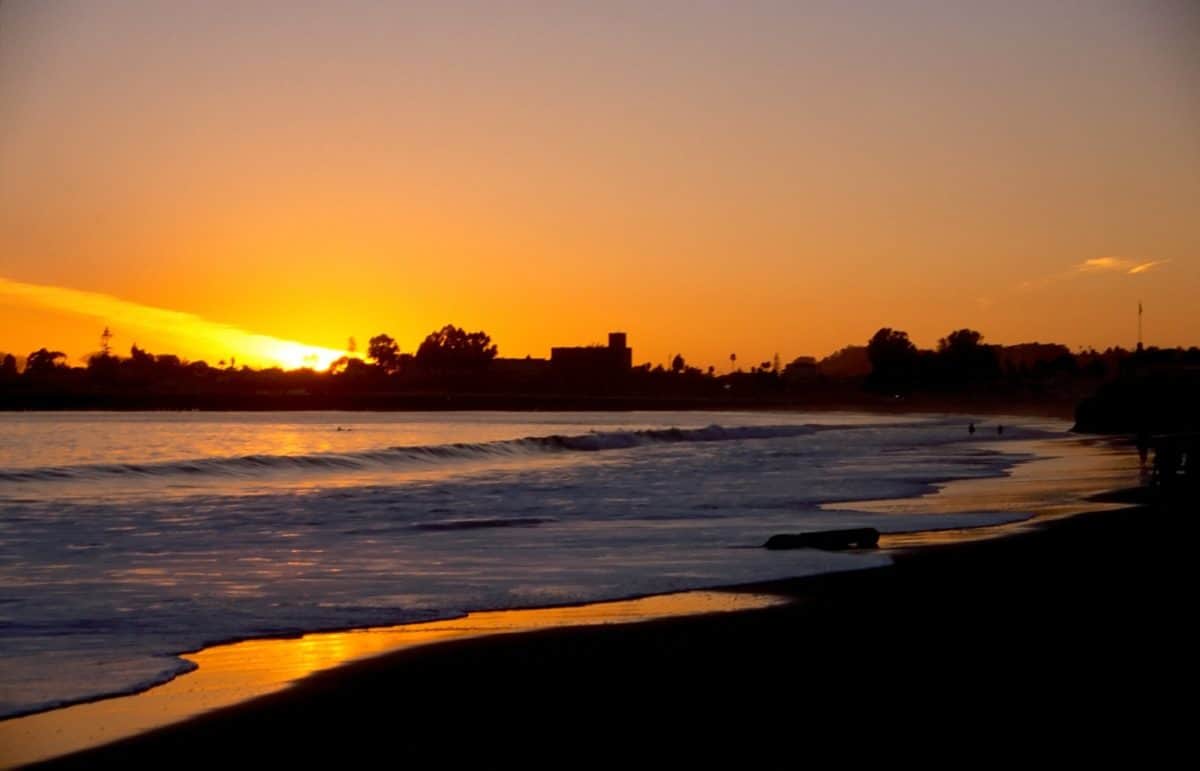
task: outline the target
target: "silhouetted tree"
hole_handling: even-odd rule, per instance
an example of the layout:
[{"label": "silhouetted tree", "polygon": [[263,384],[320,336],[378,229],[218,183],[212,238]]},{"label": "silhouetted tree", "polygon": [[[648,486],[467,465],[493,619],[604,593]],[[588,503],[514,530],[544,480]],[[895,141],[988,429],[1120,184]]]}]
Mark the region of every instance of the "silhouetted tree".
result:
[{"label": "silhouetted tree", "polygon": [[50,351],[44,347],[28,355],[24,373],[38,375],[51,373],[60,368],[65,368],[65,362],[59,362],[66,359],[66,354],[59,351]]},{"label": "silhouetted tree", "polygon": [[792,384],[804,383],[815,380],[817,376],[817,367],[816,358],[809,356],[799,356],[791,362],[779,373],[782,378]]},{"label": "silhouetted tree", "polygon": [[105,381],[114,379],[119,372],[120,359],[103,350],[101,352],[91,355],[87,361],[87,368],[89,375],[95,380]]},{"label": "silhouetted tree", "polygon": [[[1107,368],[1105,362],[1099,358],[1094,358],[1089,361],[1083,370],[1088,376],[1095,378],[1103,378],[1107,373]],[[1066,361],[1075,362],[1075,358],[1068,355]]]},{"label": "silhouetted tree", "polygon": [[869,375],[871,371],[871,364],[865,346],[846,346],[821,360],[817,365],[821,374],[837,378],[844,378],[859,377]]},{"label": "silhouetted tree", "polygon": [[969,351],[973,351],[981,345],[983,336],[980,332],[966,328],[964,328],[950,333],[947,337],[939,339],[938,353],[951,353]]},{"label": "silhouetted tree", "polygon": [[332,363],[328,369],[331,374],[343,377],[348,381],[360,381],[368,379],[373,374],[377,374],[379,369],[370,365],[358,358],[344,356]]},{"label": "silhouetted tree", "polygon": [[950,382],[963,382],[990,378],[999,374],[998,356],[993,348],[982,344],[983,336],[980,332],[965,328],[950,333],[939,341],[937,351],[939,362],[939,368]]},{"label": "silhouetted tree", "polygon": [[398,369],[400,350],[395,340],[388,335],[382,333],[369,339],[368,358],[374,361],[381,369],[390,374]]},{"label": "silhouetted tree", "polygon": [[418,364],[427,369],[444,371],[457,370],[477,370],[491,362],[497,354],[497,346],[491,343],[491,337],[482,331],[469,333],[452,325],[448,325],[428,335],[418,348],[415,359]]},{"label": "silhouetted tree", "polygon": [[9,380],[13,379],[17,377],[17,367],[15,357],[11,354],[6,354],[0,362],[0,379]]},{"label": "silhouetted tree", "polygon": [[685,367],[685,362],[684,357],[680,354],[676,354],[671,361],[671,371],[678,374],[683,371]]},{"label": "silhouetted tree", "polygon": [[148,377],[153,373],[155,360],[154,355],[145,350],[140,348],[135,343],[131,346],[130,353],[130,357],[125,364],[128,370],[140,377]]},{"label": "silhouetted tree", "polygon": [[867,345],[867,353],[872,368],[871,381],[883,385],[895,385],[912,382],[916,374],[916,363],[918,358],[916,346],[910,341],[906,332],[884,327],[876,332]]}]

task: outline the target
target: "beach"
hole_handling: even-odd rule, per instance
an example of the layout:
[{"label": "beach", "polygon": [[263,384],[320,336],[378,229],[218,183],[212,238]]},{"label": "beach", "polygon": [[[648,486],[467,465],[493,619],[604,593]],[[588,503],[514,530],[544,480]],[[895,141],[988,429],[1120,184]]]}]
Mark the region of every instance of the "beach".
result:
[{"label": "beach", "polygon": [[[987,510],[1001,525],[884,533],[879,549],[847,554],[840,568],[804,578],[715,587],[721,592],[668,593],[635,600],[492,612],[439,621],[210,646],[182,657],[197,670],[135,694],[0,722],[0,741],[35,754],[6,753],[6,766],[87,747],[49,764],[53,767],[146,767],[166,764],[207,766],[232,755],[253,762],[365,761],[394,753],[409,758],[453,758],[483,765],[556,765],[562,741],[594,753],[638,752],[703,759],[713,752],[761,752],[766,759],[785,760],[798,731],[825,744],[898,729],[972,730],[1041,713],[1108,719],[1144,699],[1182,663],[1171,605],[1179,602],[1184,543],[1172,535],[1188,528],[1177,516],[1092,495],[1138,478],[1130,450],[1084,438],[1028,438],[1002,445],[1009,456],[1027,458],[999,475],[962,476],[914,497],[828,504],[823,508],[861,516],[924,517],[933,524],[955,511]],[[984,441],[973,452],[986,458],[1001,446]],[[920,710],[900,703],[919,694]]]},{"label": "beach", "polygon": [[1028,440],[1070,445],[1062,422],[1010,424],[1003,440],[968,435],[965,416],[884,416],[861,413],[219,413],[146,413],[10,414],[0,450],[0,603],[12,623],[0,627],[0,718],[147,690],[195,668],[180,655],[228,642],[453,619],[467,612],[573,605],[789,578],[887,564],[884,554],[810,550],[763,551],[759,547],[774,533],[871,526],[888,535],[1022,522],[1031,515],[1020,507],[994,511],[986,499],[952,511],[878,512],[832,509],[831,503],[920,497],[956,481],[1002,478],[1036,456]]},{"label": "beach", "polygon": [[1200,142],[1200,0],[657,2],[434,1],[0,2],[0,769],[448,768],[777,768],[880,765],[1153,766],[1186,762],[1194,676],[1190,566],[1200,487]]},{"label": "beach", "polygon": [[568,765],[624,756],[701,760],[729,755],[788,763],[802,753],[855,748],[878,753],[878,741],[908,737],[894,751],[911,752],[918,743],[931,758],[965,741],[980,741],[1002,753],[1049,738],[1056,752],[1086,738],[1073,752],[1087,754],[1142,743],[1146,760],[1176,744],[1185,713],[1166,699],[1191,669],[1184,598],[1185,542],[1163,533],[1191,532],[1193,525],[1148,507],[1132,507],[1078,516],[994,539],[916,549],[896,555],[893,566],[742,589],[787,594],[794,601],[768,609],[468,640],[408,650],[319,674],[289,690],[40,767],[53,768],[216,766],[234,759],[241,764],[362,764],[372,759],[441,760],[451,765]]}]

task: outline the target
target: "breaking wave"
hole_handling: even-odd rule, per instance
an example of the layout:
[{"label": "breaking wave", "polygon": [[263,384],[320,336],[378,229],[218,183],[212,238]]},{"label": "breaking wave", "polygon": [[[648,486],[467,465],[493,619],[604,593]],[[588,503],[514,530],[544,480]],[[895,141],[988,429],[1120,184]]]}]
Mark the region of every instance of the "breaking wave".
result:
[{"label": "breaking wave", "polygon": [[598,432],[574,435],[535,436],[490,442],[395,447],[344,453],[320,453],[300,455],[279,455],[261,454],[232,457],[218,457],[147,463],[88,464],[18,469],[0,469],[0,482],[42,482],[165,476],[218,476],[253,477],[276,471],[330,471],[413,466],[433,463],[526,457],[541,454],[606,451],[669,443],[705,442],[792,437],[810,434],[825,427],[805,425],[723,427],[712,425],[703,428],[685,429],[678,428]]}]

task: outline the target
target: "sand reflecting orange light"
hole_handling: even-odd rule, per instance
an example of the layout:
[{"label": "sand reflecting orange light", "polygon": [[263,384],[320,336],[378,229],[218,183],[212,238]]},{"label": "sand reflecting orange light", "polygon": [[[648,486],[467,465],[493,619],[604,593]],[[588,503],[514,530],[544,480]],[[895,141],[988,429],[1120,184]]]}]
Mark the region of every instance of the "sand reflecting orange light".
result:
[{"label": "sand reflecting orange light", "polygon": [[[1142,484],[1133,447],[1101,444],[1091,439],[1047,440],[1007,442],[1002,451],[1040,456],[1036,460],[1018,465],[1002,477],[958,480],[941,485],[934,491],[915,498],[907,498],[831,503],[823,507],[830,510],[862,511],[886,514],[944,514],[977,510],[981,501],[987,501],[987,511],[1026,514],[1032,517],[1026,523],[948,530],[927,530],[909,533],[884,534],[880,540],[881,548],[893,549],[986,539],[1010,533],[1015,529],[1038,525],[1052,519],[1094,511],[1113,510],[1127,505],[1094,500],[1090,497],[1108,490],[1132,488]],[[1001,450],[1000,446],[986,445],[982,448]]]},{"label": "sand reflecting orange light", "polygon": [[472,613],[462,618],[408,625],[306,635],[300,638],[253,640],[217,646],[183,657],[199,665],[195,671],[149,691],[0,722],[0,766],[11,767],[99,745],[280,690],[310,674],[355,660],[445,640],[559,627],[642,621],[670,616],[762,608],[787,601],[780,596],[726,592],[689,592],[630,600],[557,608]]}]

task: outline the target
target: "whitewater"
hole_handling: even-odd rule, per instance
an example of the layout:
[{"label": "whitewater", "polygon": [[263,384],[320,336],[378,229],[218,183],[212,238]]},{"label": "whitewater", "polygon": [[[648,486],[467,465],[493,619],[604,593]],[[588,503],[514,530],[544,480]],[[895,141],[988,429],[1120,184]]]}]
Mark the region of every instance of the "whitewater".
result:
[{"label": "whitewater", "polygon": [[468,611],[576,603],[874,567],[889,562],[882,552],[766,551],[760,545],[774,533],[868,526],[889,534],[994,525],[1023,519],[1022,512],[975,509],[933,514],[862,511],[828,504],[919,496],[951,480],[1001,477],[1028,459],[1028,439],[1063,437],[1066,425],[1045,421],[1006,425],[1003,436],[971,437],[965,417],[808,413],[681,412],[677,413],[18,413],[0,417],[0,716],[11,716],[150,687],[187,671],[190,664],[177,656],[216,642],[455,617]]}]

